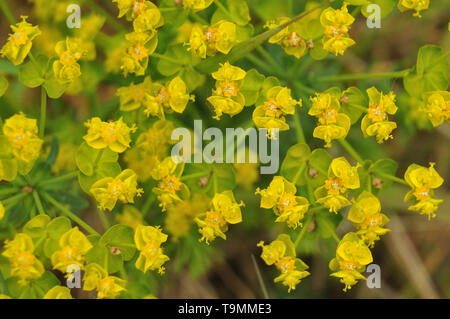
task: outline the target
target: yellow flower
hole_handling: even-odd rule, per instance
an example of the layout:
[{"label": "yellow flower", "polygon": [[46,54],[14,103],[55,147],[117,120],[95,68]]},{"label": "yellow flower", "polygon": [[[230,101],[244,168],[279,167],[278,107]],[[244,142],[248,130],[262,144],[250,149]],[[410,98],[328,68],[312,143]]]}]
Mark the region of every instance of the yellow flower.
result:
[{"label": "yellow flower", "polygon": [[12,241],[6,240],[5,245],[5,251],[1,254],[9,259],[11,270],[11,276],[18,277],[19,279],[19,284],[22,286],[26,285],[30,280],[39,279],[45,271],[43,264],[37,259],[33,253],[34,251],[34,245],[30,236],[23,233],[18,233]]},{"label": "yellow flower", "polygon": [[343,207],[350,205],[351,203],[347,198],[348,189],[357,189],[361,186],[357,169],[358,165],[353,168],[344,157],[338,157],[340,158],[333,159],[328,170],[328,178],[325,182],[325,185],[318,187],[314,192],[317,201],[329,209],[330,212],[336,213]]},{"label": "yellow flower", "polygon": [[125,35],[125,37],[128,43],[126,51],[121,60],[121,67],[120,67],[123,72],[124,76],[126,76],[130,73],[134,73],[138,76],[144,75],[148,65],[149,57],[156,49],[158,42],[158,38],[155,33],[150,34],[144,33],[133,32]]},{"label": "yellow flower", "polygon": [[133,22],[133,27],[135,32],[155,32],[157,28],[161,27],[164,23],[164,20],[159,9],[156,5],[149,1],[145,1],[146,8],[136,18]]},{"label": "yellow flower", "polygon": [[237,42],[236,35],[236,24],[223,20],[222,20],[211,26],[193,25],[189,41],[190,49],[194,55],[205,59],[207,55],[212,56],[218,53],[228,54]]},{"label": "yellow flower", "polygon": [[[299,59],[306,54],[307,50],[307,46],[305,41],[300,35],[299,24],[293,23],[287,27],[282,30],[275,35],[268,39],[269,43],[276,43],[280,45],[284,50],[287,54],[292,55]],[[287,17],[280,17],[275,20],[267,22],[265,26],[267,28],[272,29],[281,25],[289,21],[291,19]]]},{"label": "yellow flower", "polygon": [[137,175],[132,169],[125,169],[117,176],[115,178],[111,177],[106,177],[99,180],[92,185],[90,191],[99,204],[99,208],[103,209],[111,210],[115,207],[117,200],[124,204],[129,203],[134,203],[134,197],[139,196],[143,193],[143,189],[137,187]]},{"label": "yellow flower", "polygon": [[71,297],[70,289],[66,287],[62,286],[55,286],[49,290],[44,296],[43,299],[73,299],[72,295]]},{"label": "yellow flower", "polygon": [[199,216],[195,220],[199,228],[199,232],[202,236],[200,241],[205,240],[206,244],[213,240],[218,236],[226,240],[225,232],[228,230],[228,224],[236,224],[242,222],[241,206],[245,206],[243,202],[237,204],[232,191],[225,191],[221,193],[216,193],[211,201],[210,210],[206,212],[205,216],[202,220]]},{"label": "yellow flower", "polygon": [[424,106],[419,109],[423,112],[425,112],[428,118],[431,122],[434,127],[441,125],[445,121],[450,122],[450,93],[447,91],[434,91],[432,92],[428,92],[424,94]]},{"label": "yellow flower", "polygon": [[392,91],[385,95],[374,87],[372,87],[366,90],[369,97],[369,104],[368,113],[363,118],[361,124],[361,129],[365,137],[370,136],[376,136],[377,142],[382,143],[386,140],[392,137],[391,132],[397,127],[396,123],[388,120],[388,114],[394,115],[398,108],[395,104],[395,95]]},{"label": "yellow flower", "polygon": [[246,71],[238,67],[232,66],[229,62],[225,62],[216,72],[212,73],[212,77],[216,80],[215,90],[212,91],[212,95],[206,99],[213,105],[216,114],[213,118],[219,120],[223,113],[233,116],[241,112],[245,103],[245,96],[240,92],[240,88],[246,75]]},{"label": "yellow flower", "polygon": [[13,299],[9,296],[4,294],[0,294],[0,300],[3,299],[4,300],[9,299]]},{"label": "yellow flower", "polygon": [[443,183],[443,179],[434,168],[435,163],[430,163],[430,167],[428,168],[415,164],[410,165],[406,171],[404,176],[405,180],[412,189],[412,190],[407,193],[404,199],[406,201],[413,200],[417,203],[409,208],[409,210],[417,211],[428,216],[429,219],[436,216],[434,212],[438,209],[438,205],[443,200],[433,199],[433,189],[439,188]]},{"label": "yellow flower", "polygon": [[58,42],[55,47],[55,51],[60,58],[53,63],[53,70],[55,77],[59,82],[64,83],[68,83],[72,82],[76,79],[81,75],[81,71],[80,66],[77,62],[87,53],[83,44],[82,40],[78,38],[73,38],[67,37],[66,39]]},{"label": "yellow flower", "polygon": [[421,18],[420,11],[427,9],[428,9],[430,1],[431,0],[399,0],[398,5],[398,9],[402,12],[409,10],[413,10],[417,11],[412,15]]},{"label": "yellow flower", "polygon": [[156,270],[161,274],[163,274],[165,269],[162,265],[171,258],[163,254],[163,249],[160,245],[167,241],[167,235],[163,233],[159,226],[154,227],[152,226],[145,226],[139,225],[136,229],[134,238],[137,249],[141,252],[136,262],[136,268],[144,272]]},{"label": "yellow flower", "polygon": [[345,138],[347,135],[351,125],[351,120],[347,115],[339,112],[341,106],[338,98],[336,95],[328,93],[316,93],[314,97],[310,97],[312,105],[308,113],[309,115],[314,116],[318,119],[318,126],[314,129],[313,136],[325,140],[325,147],[330,147],[332,139],[338,139]]},{"label": "yellow flower", "polygon": [[7,138],[12,148],[14,157],[15,157],[21,162],[22,162],[31,169],[33,164],[39,156],[43,142],[38,136],[37,120],[28,118],[22,113],[14,115],[6,120],[3,126],[3,133]]},{"label": "yellow flower", "polygon": [[0,220],[2,220],[5,214],[5,210],[4,206],[2,202],[0,202]]},{"label": "yellow flower", "polygon": [[135,19],[144,12],[144,11],[148,6],[149,1],[143,0],[113,0],[113,2],[117,3],[119,11],[119,13],[118,17],[120,18],[126,15],[126,19],[130,21]]},{"label": "yellow flower", "polygon": [[115,218],[116,222],[122,224],[127,225],[135,229],[138,227],[136,226],[142,225],[144,221],[143,220],[143,215],[138,209],[131,205],[125,205],[121,213],[115,215]]},{"label": "yellow flower", "polygon": [[296,100],[291,97],[291,90],[287,88],[279,86],[275,86],[267,91],[266,100],[263,105],[256,106],[252,116],[255,124],[258,128],[267,128],[269,139],[271,136],[271,130],[276,128],[282,131],[289,129],[289,125],[286,122],[285,116],[289,114],[294,114],[296,105],[302,106],[302,100]]},{"label": "yellow flower", "polygon": [[381,213],[381,207],[379,199],[371,193],[365,191],[360,194],[350,210],[347,218],[354,223],[357,230],[357,234],[361,237],[369,247],[373,247],[375,241],[380,239],[379,235],[384,235],[391,230],[382,227],[389,222],[389,218],[384,214]]},{"label": "yellow flower", "polygon": [[16,24],[11,26],[13,33],[9,34],[8,41],[2,48],[0,51],[0,56],[8,59],[16,66],[22,63],[30,51],[32,46],[32,42],[37,36],[41,35],[41,31],[40,31],[38,26],[33,26],[25,20],[28,18],[25,16],[21,16],[22,21]]},{"label": "yellow flower", "polygon": [[160,117],[161,119],[165,119],[164,113],[166,109],[169,112],[183,113],[189,101],[190,100],[194,101],[194,96],[188,94],[187,87],[184,81],[178,75],[168,83],[166,87],[156,83],[152,83],[149,93],[145,95],[144,104],[145,107],[144,112],[147,116],[151,115]]},{"label": "yellow flower", "polygon": [[196,12],[202,10],[203,10],[210,6],[213,1],[214,0],[181,0],[181,3],[184,9],[188,9],[194,11],[192,12]]},{"label": "yellow flower", "polygon": [[372,255],[369,249],[363,240],[359,239],[355,233],[350,232],[343,237],[339,243],[336,252],[336,257],[330,261],[329,268],[334,272],[330,275],[341,279],[339,281],[345,285],[343,290],[346,291],[356,284],[359,279],[366,279],[361,273],[365,271],[365,266],[369,264],[373,261]]},{"label": "yellow flower", "polygon": [[96,263],[91,263],[86,266],[83,282],[84,281],[83,289],[88,291],[96,289],[97,293],[97,299],[113,299],[117,297],[121,292],[125,290],[126,281],[117,277],[113,276],[109,276],[106,270]]},{"label": "yellow flower", "polygon": [[261,190],[257,188],[256,193],[261,195],[261,200],[260,207],[268,209],[273,209],[277,217],[276,222],[286,222],[289,227],[294,229],[298,226],[302,226],[301,220],[304,218],[304,214],[309,210],[309,203],[307,199],[303,197],[295,195],[297,191],[296,186],[281,176],[275,176],[267,189]]},{"label": "yellow flower", "polygon": [[64,273],[68,272],[67,271],[67,267],[74,264],[78,265],[81,269],[84,267],[85,257],[87,253],[93,246],[84,234],[77,227],[73,227],[72,229],[63,234],[59,240],[59,246],[60,250],[54,252],[51,257],[51,261],[53,265],[53,269],[57,269]]},{"label": "yellow flower", "polygon": [[132,111],[138,109],[143,106],[146,99],[146,93],[150,90],[151,86],[151,81],[150,77],[146,77],[142,83],[136,84],[132,83],[126,87],[121,87],[117,90],[116,94],[120,100],[120,110],[125,111]]},{"label": "yellow flower", "polygon": [[300,283],[301,279],[307,277],[310,273],[306,269],[310,268],[300,259],[296,257],[296,252],[295,247],[289,236],[286,234],[280,234],[277,238],[268,245],[264,245],[263,240],[256,245],[263,248],[261,256],[267,265],[275,265],[281,273],[279,276],[274,279],[274,282],[280,282],[289,288],[288,291],[295,290],[296,285]]},{"label": "yellow flower", "polygon": [[345,2],[341,9],[334,9],[330,7],[323,11],[320,16],[320,22],[325,29],[325,35],[322,41],[325,50],[336,55],[340,54],[342,55],[347,48],[356,43],[349,37],[348,33],[350,26],[355,20],[348,12],[347,5]]},{"label": "yellow flower", "polygon": [[89,146],[95,149],[101,149],[108,148],[114,152],[121,153],[130,147],[131,138],[129,134],[135,132],[136,128],[134,125],[130,128],[123,121],[121,117],[118,121],[104,122],[99,117],[94,117],[86,122],[85,125],[88,129],[87,134],[83,138]]}]

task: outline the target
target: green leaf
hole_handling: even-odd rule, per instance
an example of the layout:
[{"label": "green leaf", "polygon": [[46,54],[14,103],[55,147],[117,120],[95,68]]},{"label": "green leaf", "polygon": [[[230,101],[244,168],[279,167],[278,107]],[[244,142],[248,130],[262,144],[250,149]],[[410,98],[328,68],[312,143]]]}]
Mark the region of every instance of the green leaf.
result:
[{"label": "green leaf", "polygon": [[123,264],[123,258],[119,255],[113,255],[110,250],[110,249],[99,243],[97,243],[94,247],[90,249],[86,255],[86,259],[87,263],[96,263],[103,267],[109,274],[118,272],[121,268]]},{"label": "green leaf", "polygon": [[47,215],[38,215],[26,223],[23,229],[23,233],[27,234],[28,235],[33,239],[37,239],[47,235],[47,231],[46,233],[48,223],[50,222],[51,218]]},{"label": "green leaf", "polygon": [[382,176],[384,175],[388,175],[395,176],[398,166],[398,165],[394,160],[390,159],[381,159],[377,161],[376,161],[371,168],[370,171],[374,176],[382,180],[383,182],[381,189],[385,189],[389,187],[393,182],[389,180]]},{"label": "green leaf", "polygon": [[216,189],[218,193],[227,190],[231,190],[235,188],[236,182],[235,172],[231,164],[190,164],[185,166],[184,175],[187,176],[191,175],[196,176],[200,175],[200,177],[189,179],[184,181],[191,191],[197,193],[206,194],[211,197],[213,197]]},{"label": "green leaf", "polygon": [[280,174],[291,182],[295,182],[296,186],[301,186],[306,184],[306,179],[307,161],[311,155],[311,151],[308,145],[303,143],[299,143],[290,147],[281,165]]},{"label": "green leaf", "polygon": [[341,103],[342,107],[340,108],[340,112],[347,114],[350,118],[352,124],[356,123],[364,112],[358,108],[367,108],[368,104],[368,100],[361,90],[356,87],[350,87],[343,92],[342,96],[349,100],[345,103]]},{"label": "green leaf", "polygon": [[2,75],[0,75],[0,97],[3,96],[7,89],[9,85],[9,83],[7,79]]},{"label": "green leaf", "polygon": [[128,261],[132,259],[136,251],[136,247],[134,241],[134,231],[132,227],[125,225],[121,224],[117,224],[108,229],[104,235],[100,238],[99,244],[110,247],[116,247],[120,249],[120,254],[124,261]]},{"label": "green leaf", "polygon": [[45,82],[44,73],[47,67],[48,58],[42,55],[39,55],[36,60],[37,64],[31,60],[24,64],[19,67],[18,80],[23,84],[28,87],[33,88],[37,87],[41,85]]},{"label": "green leaf", "polygon": [[112,151],[108,148],[101,150],[94,149],[90,147],[87,143],[83,142],[80,146],[76,154],[75,160],[78,168],[84,175],[88,176],[92,176],[98,168],[106,164],[111,163],[116,163],[118,160],[118,154]]},{"label": "green leaf", "polygon": [[[310,155],[308,163],[310,168],[308,174],[306,175],[310,186],[314,189],[323,184],[328,176],[328,168],[331,163],[332,158],[328,152],[324,149],[314,149]],[[314,168],[317,172],[312,172]]]},{"label": "green leaf", "polygon": [[245,97],[245,106],[249,106],[255,104],[259,97],[262,90],[263,82],[264,84],[265,77],[255,69],[252,69],[247,72],[243,82],[242,88],[241,86],[240,91]]},{"label": "green leaf", "polygon": [[157,68],[158,72],[165,76],[172,76],[187,66],[196,64],[199,59],[195,57],[193,57],[191,53],[187,51],[185,47],[181,44],[177,44],[172,46],[171,46],[165,51],[163,55],[172,60],[163,59],[159,59],[157,64]]},{"label": "green leaf", "polygon": [[432,45],[425,45],[419,49],[416,66],[404,77],[404,86],[407,92],[412,96],[420,98],[424,92],[433,91],[444,91],[448,88],[450,73],[450,68],[448,62],[443,56],[442,50],[440,47]]}]

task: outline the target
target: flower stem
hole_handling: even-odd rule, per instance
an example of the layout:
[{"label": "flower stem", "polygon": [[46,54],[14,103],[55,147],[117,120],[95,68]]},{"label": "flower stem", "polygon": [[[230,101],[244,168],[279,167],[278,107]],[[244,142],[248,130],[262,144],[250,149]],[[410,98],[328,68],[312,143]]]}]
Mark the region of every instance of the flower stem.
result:
[{"label": "flower stem", "polygon": [[10,24],[12,25],[16,23],[15,19],[10,9],[5,1],[6,0],[0,0],[0,8],[3,12],[9,23]]},{"label": "flower stem", "polygon": [[338,141],[347,152],[359,163],[361,164],[365,161],[362,158],[354,148],[344,139],[338,139]]},{"label": "flower stem", "polygon": [[309,225],[312,220],[312,216],[310,215],[309,214],[306,218],[305,223],[304,223],[302,228],[294,243],[294,246],[297,247],[305,233]]},{"label": "flower stem", "polygon": [[259,282],[265,299],[269,299],[269,296],[264,282],[262,277],[258,266],[255,258],[253,254],[251,255],[255,270],[257,277]]},{"label": "flower stem", "polygon": [[405,185],[409,185],[408,184],[404,179],[399,178],[395,176],[389,175],[390,174],[377,173],[377,175],[388,180],[401,184]]},{"label": "flower stem", "polygon": [[103,227],[105,231],[110,228],[110,223],[107,217],[105,212],[101,209],[98,209],[100,219],[102,223]]},{"label": "flower stem", "polygon": [[156,53],[154,53],[150,56],[163,60],[167,60],[166,61],[179,65],[182,65],[183,63],[178,60]]},{"label": "flower stem", "polygon": [[295,112],[293,116],[294,118],[294,122],[296,134],[297,142],[300,143],[306,143],[305,137],[300,118],[300,112]]},{"label": "flower stem", "polygon": [[405,76],[409,72],[409,68],[404,70],[391,72],[373,73],[348,74],[346,74],[331,76],[318,77],[313,81],[322,82],[329,82],[342,81],[361,80],[379,78],[401,78]]},{"label": "flower stem", "polygon": [[41,87],[41,107],[40,120],[40,124],[39,137],[42,139],[44,137],[45,131],[46,115],[47,103],[47,95],[46,91],[44,87]]},{"label": "flower stem", "polygon": [[25,197],[30,193],[26,192],[21,192],[1,202],[5,207],[9,204],[13,205]]},{"label": "flower stem", "polygon": [[78,173],[79,172],[75,171],[59,176],[55,177],[45,180],[38,184],[38,186],[44,186],[48,185],[65,181],[70,180],[76,177]]},{"label": "flower stem", "polygon": [[41,201],[39,195],[36,190],[33,190],[32,195],[35,202],[37,208],[39,212],[39,214],[43,215],[46,214]]},{"label": "flower stem", "polygon": [[82,227],[91,234],[100,236],[100,234],[94,229],[76,215],[69,210],[47,193],[46,192],[42,192],[42,194],[43,198],[49,202],[64,213],[64,214]]}]

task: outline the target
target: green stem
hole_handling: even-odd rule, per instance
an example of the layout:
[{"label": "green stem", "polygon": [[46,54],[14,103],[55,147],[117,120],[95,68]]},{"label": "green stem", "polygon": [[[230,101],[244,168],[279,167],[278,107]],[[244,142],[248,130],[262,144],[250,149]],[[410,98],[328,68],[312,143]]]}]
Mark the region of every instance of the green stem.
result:
[{"label": "green stem", "polygon": [[403,179],[399,178],[395,176],[390,175],[381,173],[377,173],[377,175],[383,178],[400,184],[407,185],[409,184]]},{"label": "green stem", "polygon": [[300,143],[306,143],[305,137],[300,118],[300,112],[295,112],[293,116],[294,118],[294,122],[296,134],[297,142]]},{"label": "green stem", "polygon": [[42,192],[42,194],[43,198],[52,204],[57,208],[63,212],[64,214],[82,227],[91,234],[100,236],[100,234],[94,229],[76,215],[69,210],[47,193],[46,192]]},{"label": "green stem", "polygon": [[259,268],[257,264],[256,259],[253,254],[251,255],[254,266],[258,280],[262,290],[264,298],[269,300],[269,296],[264,282],[260,272]]},{"label": "green stem", "polygon": [[348,153],[359,163],[361,164],[365,161],[362,158],[354,148],[344,139],[339,139],[337,140]]},{"label": "green stem", "polygon": [[39,137],[42,139],[44,137],[45,131],[46,115],[47,103],[47,96],[46,91],[44,87],[41,87],[41,107],[40,120],[40,124]]},{"label": "green stem", "polygon": [[9,205],[13,205],[28,195],[30,194],[27,192],[22,192],[20,193],[15,195],[3,201],[2,202],[5,207]]},{"label": "green stem", "polygon": [[294,81],[293,85],[294,83],[295,88],[307,94],[314,94],[315,92],[315,90],[305,85],[298,81]]},{"label": "green stem", "polygon": [[302,171],[303,171],[306,166],[306,164],[304,161],[300,166],[296,173],[292,182],[295,186],[300,176]]},{"label": "green stem", "polygon": [[0,0],[0,8],[3,12],[9,23],[10,24],[12,25],[16,23],[15,19],[10,9],[6,3],[5,0]]},{"label": "green stem", "polygon": [[147,215],[151,207],[155,201],[156,199],[156,195],[153,193],[151,193],[151,195],[147,197],[141,209],[141,212],[144,217]]},{"label": "green stem", "polygon": [[245,56],[245,58],[246,58],[256,66],[257,66],[269,74],[271,73],[271,69],[267,66],[267,64],[258,57],[255,55],[251,53],[250,53]]},{"label": "green stem", "polygon": [[305,233],[309,225],[312,220],[312,216],[310,215],[309,214],[306,218],[305,223],[304,223],[302,228],[294,243],[294,246],[297,247]]},{"label": "green stem", "polygon": [[39,212],[39,214],[44,215],[46,214],[41,201],[38,192],[35,190],[33,190],[32,195],[35,202],[37,208]]},{"label": "green stem", "polygon": [[200,23],[204,25],[208,25],[209,24],[206,20],[196,13],[192,12],[191,14],[190,12],[190,15],[195,21]]},{"label": "green stem", "polygon": [[380,78],[401,78],[407,75],[410,69],[406,69],[404,70],[391,72],[373,73],[348,74],[329,76],[319,77],[313,80],[319,82],[330,82],[343,81],[360,80]]},{"label": "green stem", "polygon": [[181,65],[184,64],[178,60],[177,60],[173,58],[167,57],[167,56],[156,53],[154,53],[150,56],[163,60],[167,60],[166,61],[176,64]]},{"label": "green stem", "polygon": [[74,179],[77,175],[78,173],[79,172],[75,171],[63,175],[51,178],[38,183],[38,186],[44,186],[65,181]]},{"label": "green stem", "polygon": [[102,223],[103,227],[105,231],[110,228],[110,223],[105,213],[102,209],[98,209],[100,219]]},{"label": "green stem", "polygon": [[6,196],[17,193],[20,189],[16,187],[10,187],[12,188],[7,188],[0,190],[0,197]]}]

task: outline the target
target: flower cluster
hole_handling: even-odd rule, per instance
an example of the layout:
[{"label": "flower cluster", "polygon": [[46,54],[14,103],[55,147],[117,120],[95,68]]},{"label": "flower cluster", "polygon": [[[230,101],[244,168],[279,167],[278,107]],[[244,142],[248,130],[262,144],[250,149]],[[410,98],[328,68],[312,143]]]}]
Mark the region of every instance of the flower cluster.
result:
[{"label": "flower cluster", "polygon": [[237,204],[232,191],[225,191],[221,193],[216,193],[211,201],[210,209],[202,216],[198,216],[195,220],[199,228],[199,233],[203,236],[199,241],[205,240],[206,244],[214,240],[218,236],[226,240],[225,232],[228,230],[228,224],[236,224],[242,222],[242,215],[240,207],[245,205],[242,202]]},{"label": "flower cluster", "polygon": [[310,268],[300,259],[296,257],[296,252],[294,244],[288,234],[280,234],[277,238],[268,245],[264,245],[263,241],[259,242],[257,246],[262,248],[262,252],[261,257],[268,266],[275,265],[281,274],[273,280],[276,282],[282,282],[282,284],[288,287],[288,292],[295,289],[296,285],[300,283],[303,278],[307,277],[310,273],[306,269]]},{"label": "flower cluster", "polygon": [[323,39],[323,49],[336,55],[342,55],[347,48],[355,44],[355,41],[349,37],[348,33],[350,26],[355,20],[352,15],[348,13],[347,5],[345,2],[340,9],[327,8],[321,13],[320,22],[325,29],[325,36]]},{"label": "flower cluster", "polygon": [[406,171],[404,176],[405,180],[412,189],[405,196],[404,201],[412,200],[416,203],[408,208],[408,209],[427,215],[429,219],[436,216],[435,211],[437,210],[439,202],[440,203],[444,201],[442,200],[434,198],[433,190],[441,186],[444,181],[434,168],[435,163],[430,163],[430,167],[428,168],[415,164],[410,165]]},{"label": "flower cluster", "polygon": [[281,176],[275,176],[267,189],[261,190],[257,188],[256,193],[261,195],[261,199],[260,208],[273,209],[274,213],[278,216],[275,222],[286,222],[289,227],[294,229],[302,225],[301,221],[309,208],[309,201],[304,197],[300,196],[296,196],[297,190],[294,184],[293,184]]},{"label": "flower cluster", "polygon": [[83,279],[84,284],[82,289],[88,291],[97,290],[97,299],[113,299],[117,297],[121,292],[126,290],[125,287],[126,281],[114,276],[110,276],[106,270],[96,263],[91,263],[86,265],[85,272]]},{"label": "flower cluster", "polygon": [[163,274],[165,269],[162,265],[169,260],[168,256],[164,255],[162,246],[160,245],[166,241],[168,236],[162,232],[162,230],[158,227],[139,225],[136,229],[134,239],[136,244],[136,248],[139,250],[140,254],[136,262],[136,268],[144,272],[156,270],[161,274]]},{"label": "flower cluster", "polygon": [[236,24],[224,20],[222,20],[210,26],[194,25],[191,32],[189,40],[190,49],[194,55],[204,59],[207,56],[213,56],[219,52],[224,54],[228,54],[237,42],[236,35]]},{"label": "flower cluster", "polygon": [[358,166],[352,167],[344,157],[338,157],[340,158],[333,159],[329,167],[328,174],[328,178],[323,186],[318,187],[314,192],[317,202],[320,203],[331,212],[337,213],[342,208],[351,204],[347,197],[349,189],[358,189],[360,186],[360,181],[357,169]]},{"label": "flower cluster", "polygon": [[279,131],[289,130],[289,126],[286,122],[285,116],[289,114],[295,114],[295,106],[297,105],[302,106],[302,101],[293,99],[291,95],[291,89],[279,86],[274,86],[267,91],[266,100],[263,105],[256,106],[252,116],[255,124],[258,128],[265,128],[268,132],[268,137],[272,137],[271,130],[275,128],[281,130]]},{"label": "flower cluster", "polygon": [[446,91],[433,91],[424,93],[424,101],[422,106],[420,110],[425,113],[430,121],[434,128],[444,123],[444,121],[450,122],[450,92]]},{"label": "flower cluster", "polygon": [[330,147],[332,139],[341,139],[346,137],[351,125],[351,121],[347,114],[338,112],[341,106],[340,99],[334,92],[326,92],[322,93],[316,93],[316,97],[310,97],[312,105],[308,112],[309,115],[314,116],[318,119],[318,124],[313,133],[314,137],[322,139],[325,141],[325,147]]}]

